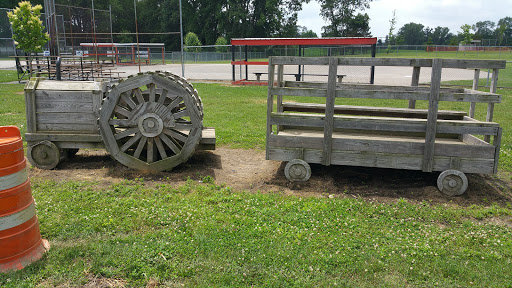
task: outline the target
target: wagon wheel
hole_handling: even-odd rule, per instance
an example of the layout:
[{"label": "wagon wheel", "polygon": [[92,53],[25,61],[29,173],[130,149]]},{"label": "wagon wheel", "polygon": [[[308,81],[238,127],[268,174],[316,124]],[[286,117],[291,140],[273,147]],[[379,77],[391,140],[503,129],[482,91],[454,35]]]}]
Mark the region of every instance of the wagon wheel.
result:
[{"label": "wagon wheel", "polygon": [[184,78],[168,73],[145,73],[129,78],[113,88],[104,101],[100,114],[99,123],[101,135],[107,149],[114,159],[129,167],[142,170],[154,170],[158,171],[169,170],[187,160],[195,150],[201,138],[203,113],[202,104],[197,92]]},{"label": "wagon wheel", "polygon": [[44,140],[46,141],[39,142],[34,144],[29,144],[27,154],[29,160],[32,165],[38,168],[43,169],[52,169],[56,167],[59,163],[61,156],[61,152],[59,148],[52,142]]},{"label": "wagon wheel", "polygon": [[444,170],[439,176],[437,182],[438,189],[443,193],[449,196],[454,196],[463,194],[467,190],[468,186],[468,180],[466,176],[463,172],[456,170]]},{"label": "wagon wheel", "polygon": [[304,182],[308,181],[311,176],[311,170],[310,165],[306,162],[300,159],[294,159],[290,161],[289,161],[285,167],[284,172],[286,177],[289,181],[296,182]]}]

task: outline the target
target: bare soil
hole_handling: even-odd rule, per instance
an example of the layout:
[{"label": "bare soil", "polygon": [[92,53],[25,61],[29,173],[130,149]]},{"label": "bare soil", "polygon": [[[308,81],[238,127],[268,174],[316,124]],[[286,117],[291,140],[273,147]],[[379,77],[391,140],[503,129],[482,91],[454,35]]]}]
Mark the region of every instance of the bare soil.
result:
[{"label": "bare soil", "polygon": [[214,151],[197,151],[187,162],[180,165],[170,172],[145,172],[127,168],[113,159],[103,150],[80,150],[76,156],[63,162],[54,170],[43,170],[32,167],[29,174],[34,178],[51,179],[58,181],[70,180],[79,181],[92,181],[103,187],[128,179],[144,178],[149,185],[164,183],[180,186],[189,178],[198,182],[206,176],[212,176],[217,184],[224,184],[238,190],[254,192],[259,191],[266,193],[280,193],[288,195],[323,197],[358,197],[372,201],[392,202],[402,198],[415,202],[445,203],[461,206],[503,204],[512,203],[512,178],[510,173],[502,173],[498,175],[468,175],[469,187],[465,194],[455,197],[449,197],[439,192],[436,186],[438,173],[425,173],[418,171],[341,166],[332,166],[312,165],[312,177],[307,183],[290,183],[284,175],[285,162],[265,160],[265,152],[260,150],[232,149],[221,147]]}]

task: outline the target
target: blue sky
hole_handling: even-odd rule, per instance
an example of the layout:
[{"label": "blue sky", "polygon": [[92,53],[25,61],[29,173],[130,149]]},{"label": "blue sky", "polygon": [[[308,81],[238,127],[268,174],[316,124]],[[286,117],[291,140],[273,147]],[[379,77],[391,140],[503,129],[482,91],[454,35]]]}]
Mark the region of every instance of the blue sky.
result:
[{"label": "blue sky", "polygon": [[[396,15],[397,21],[395,33],[404,25],[411,22],[418,23],[434,28],[438,26],[448,27],[452,33],[457,34],[460,30],[460,26],[464,24],[472,25],[479,21],[490,20],[496,22],[500,19],[507,16],[512,17],[512,0],[398,0],[375,0],[370,3],[370,8],[364,11],[370,15],[370,29],[373,36],[378,37],[384,37],[388,34],[390,26],[389,22],[392,17],[393,10],[396,10]],[[303,8],[299,15],[298,25],[305,26],[314,31],[320,36],[321,34],[321,27],[326,24],[323,19],[319,16],[320,7],[318,3],[312,0],[309,4],[303,4]]]}]

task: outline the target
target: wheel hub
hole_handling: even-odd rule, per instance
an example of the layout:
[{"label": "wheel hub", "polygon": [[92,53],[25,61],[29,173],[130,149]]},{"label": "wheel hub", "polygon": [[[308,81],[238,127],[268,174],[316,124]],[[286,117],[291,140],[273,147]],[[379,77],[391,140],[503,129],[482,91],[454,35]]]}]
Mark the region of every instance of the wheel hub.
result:
[{"label": "wheel hub", "polygon": [[147,113],[139,118],[138,123],[139,130],[140,130],[142,134],[146,137],[155,137],[162,133],[164,126],[163,121],[160,117],[160,116],[154,113]]}]

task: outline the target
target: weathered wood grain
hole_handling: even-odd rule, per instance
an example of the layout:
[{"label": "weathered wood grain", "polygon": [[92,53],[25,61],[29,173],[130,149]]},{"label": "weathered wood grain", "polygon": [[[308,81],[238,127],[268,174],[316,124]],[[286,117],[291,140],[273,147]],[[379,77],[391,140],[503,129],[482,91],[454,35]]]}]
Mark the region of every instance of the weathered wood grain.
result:
[{"label": "weathered wood grain", "polygon": [[325,113],[324,124],[323,151],[322,160],[322,164],[327,166],[330,165],[331,161],[332,139],[332,135],[334,127],[334,108],[336,96],[336,85],[337,65],[337,60],[331,57],[329,65],[329,71],[327,93]]},{"label": "weathered wood grain", "polygon": [[437,132],[437,119],[439,100],[439,94],[441,82],[442,65],[443,59],[434,59],[432,64],[431,85],[431,89],[429,97],[429,106],[428,111],[426,131],[425,142],[425,147],[422,168],[422,172],[432,172],[433,167],[436,132]]}]

